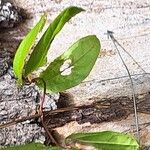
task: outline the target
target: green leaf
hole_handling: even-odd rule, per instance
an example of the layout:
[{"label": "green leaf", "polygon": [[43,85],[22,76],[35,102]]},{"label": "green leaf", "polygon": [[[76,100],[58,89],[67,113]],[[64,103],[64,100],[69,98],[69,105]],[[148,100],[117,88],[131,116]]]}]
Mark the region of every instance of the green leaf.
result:
[{"label": "green leaf", "polygon": [[44,145],[40,143],[31,143],[29,144],[23,145],[12,147],[10,147],[2,149],[0,150],[62,150],[60,148],[56,147],[47,146],[47,147]]},{"label": "green leaf", "polygon": [[99,149],[104,150],[137,150],[139,149],[139,145],[135,139],[133,137],[129,135],[116,132],[108,131],[102,131],[104,132],[87,133],[81,133],[73,134],[67,137],[66,140],[66,145],[74,145],[78,143],[79,144],[83,145],[92,146],[99,150]]},{"label": "green leaf", "polygon": [[23,40],[20,45],[16,52],[15,57],[13,63],[13,69],[15,74],[18,79],[18,83],[21,84],[22,84],[22,78],[23,70],[26,58],[30,51],[30,50],[32,47],[35,41],[38,34],[42,29],[45,24],[46,20],[46,14],[44,14],[41,18],[39,22],[36,25],[27,35]]},{"label": "green leaf", "polygon": [[[91,35],[81,39],[78,41],[73,45],[63,54],[59,57],[54,60],[40,76],[45,82],[46,83],[46,87],[48,91],[57,92],[63,91],[77,85],[83,80],[87,77],[93,67],[93,66],[95,63],[100,51],[100,43],[98,39],[95,35]],[[41,87],[43,86],[43,83],[39,81],[37,84]]]},{"label": "green leaf", "polygon": [[78,7],[69,7],[67,8],[57,16],[55,20],[53,21],[45,32],[44,34],[36,46],[29,59],[26,65],[25,70],[25,76],[26,76],[43,65],[43,61],[46,59],[47,55],[49,49],[51,44],[55,37],[63,27],[65,24],[67,22],[74,16],[82,11],[83,11],[83,9]]}]

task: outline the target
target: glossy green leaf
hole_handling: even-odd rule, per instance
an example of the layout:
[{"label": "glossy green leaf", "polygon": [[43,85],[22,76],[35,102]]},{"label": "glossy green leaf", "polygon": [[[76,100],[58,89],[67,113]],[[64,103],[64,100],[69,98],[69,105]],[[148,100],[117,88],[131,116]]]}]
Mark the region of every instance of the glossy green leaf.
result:
[{"label": "glossy green leaf", "polygon": [[51,44],[55,37],[63,27],[65,24],[67,22],[74,16],[84,10],[82,8],[74,7],[69,7],[67,8],[57,16],[55,20],[53,21],[45,32],[44,34],[34,49],[34,50],[31,55],[26,65],[25,70],[25,76],[26,76],[43,65],[43,63],[45,60],[47,56],[47,54]]},{"label": "glossy green leaf", "polygon": [[[47,90],[54,92],[58,92],[63,91],[77,85],[83,80],[87,77],[94,65],[99,54],[100,50],[100,43],[98,38],[94,35],[90,35],[81,39],[74,44],[63,54],[59,57],[54,60],[40,76],[46,83],[46,86]],[[41,88],[43,85],[43,83],[39,83],[41,82],[39,80],[38,84]]]},{"label": "glossy green leaf", "polygon": [[22,78],[23,70],[25,62],[26,59],[28,54],[29,54],[30,50],[32,47],[35,41],[38,34],[42,29],[45,23],[46,19],[46,14],[44,14],[41,18],[39,22],[36,25],[27,35],[23,40],[20,45],[16,52],[15,57],[13,63],[13,69],[15,74],[18,79],[18,83],[22,84]]},{"label": "glossy green leaf", "polygon": [[116,132],[108,131],[104,131],[104,132],[86,133],[81,133],[73,134],[67,137],[66,140],[66,145],[74,145],[79,144],[83,145],[92,146],[99,150],[137,150],[139,149],[139,145],[135,139],[131,136],[127,134],[124,134]]},{"label": "glossy green leaf", "polygon": [[2,149],[0,150],[62,150],[60,148],[47,146],[47,147],[44,145],[40,143],[32,143],[24,145],[23,145],[12,147],[10,147]]}]

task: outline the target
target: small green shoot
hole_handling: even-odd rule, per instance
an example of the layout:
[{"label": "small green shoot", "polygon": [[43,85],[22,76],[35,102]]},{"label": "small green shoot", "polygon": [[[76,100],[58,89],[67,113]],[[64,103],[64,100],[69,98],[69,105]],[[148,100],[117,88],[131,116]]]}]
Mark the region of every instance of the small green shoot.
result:
[{"label": "small green shoot", "polygon": [[[42,78],[46,84],[47,91],[52,92],[58,92],[66,90],[81,83],[89,74],[93,67],[100,52],[100,43],[98,38],[94,35],[90,35],[79,40],[74,44],[63,54],[57,58],[38,76],[35,78]],[[13,68],[16,76],[18,79],[18,83],[22,84],[23,79],[27,78],[32,72],[36,70],[40,67],[43,66],[46,61],[47,55],[49,49],[51,44],[55,37],[67,22],[74,16],[84,10],[78,7],[71,6],[67,8],[59,14],[56,18],[49,26],[39,41],[35,46],[31,52],[32,47],[35,42],[37,36],[43,27],[45,23],[46,17],[45,15],[41,17],[41,19],[33,29],[29,33],[24,39],[21,43],[16,53],[13,64]],[[38,86],[43,88],[43,83],[39,82],[36,82]],[[31,53],[30,58],[27,54]],[[27,56],[29,58],[27,61]]]}]

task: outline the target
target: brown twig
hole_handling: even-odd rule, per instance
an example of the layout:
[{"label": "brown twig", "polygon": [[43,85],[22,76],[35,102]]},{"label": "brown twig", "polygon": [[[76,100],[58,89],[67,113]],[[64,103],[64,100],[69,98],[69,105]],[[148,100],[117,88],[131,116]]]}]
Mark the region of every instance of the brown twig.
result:
[{"label": "brown twig", "polygon": [[39,118],[41,116],[40,112],[39,114],[35,114],[33,115],[20,118],[14,120],[7,123],[2,124],[0,125],[0,129],[9,127],[18,123],[24,122],[28,120],[33,120],[31,119]]},{"label": "brown twig", "polygon": [[[0,129],[9,127],[18,123],[24,122],[28,120],[37,119],[35,118],[39,118],[44,114],[42,114],[39,112],[40,113],[36,114],[24,117],[15,119],[16,120],[11,121],[7,123],[2,124],[0,125]],[[50,110],[52,111],[47,112],[47,114],[45,114],[45,116],[50,115],[57,113],[64,112],[72,110],[76,110],[80,108],[81,106],[77,107],[70,107],[54,110]],[[43,113],[45,113],[44,111]]]}]

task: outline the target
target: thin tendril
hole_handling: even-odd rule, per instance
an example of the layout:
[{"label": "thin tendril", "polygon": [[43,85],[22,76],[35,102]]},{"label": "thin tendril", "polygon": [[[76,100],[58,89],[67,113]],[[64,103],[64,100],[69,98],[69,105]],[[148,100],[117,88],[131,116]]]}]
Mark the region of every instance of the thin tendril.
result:
[{"label": "thin tendril", "polygon": [[136,101],[135,92],[133,81],[129,70],[123,58],[122,57],[120,52],[116,44],[116,42],[121,48],[123,47],[119,45],[121,44],[118,44],[119,42],[114,38],[113,33],[114,32],[109,31],[107,31],[108,36],[110,37],[115,47],[122,62],[125,67],[126,70],[130,79],[132,91],[132,94],[134,106],[135,120],[136,125],[137,137],[140,144],[140,137],[139,128],[139,124],[137,112],[137,105]]}]

